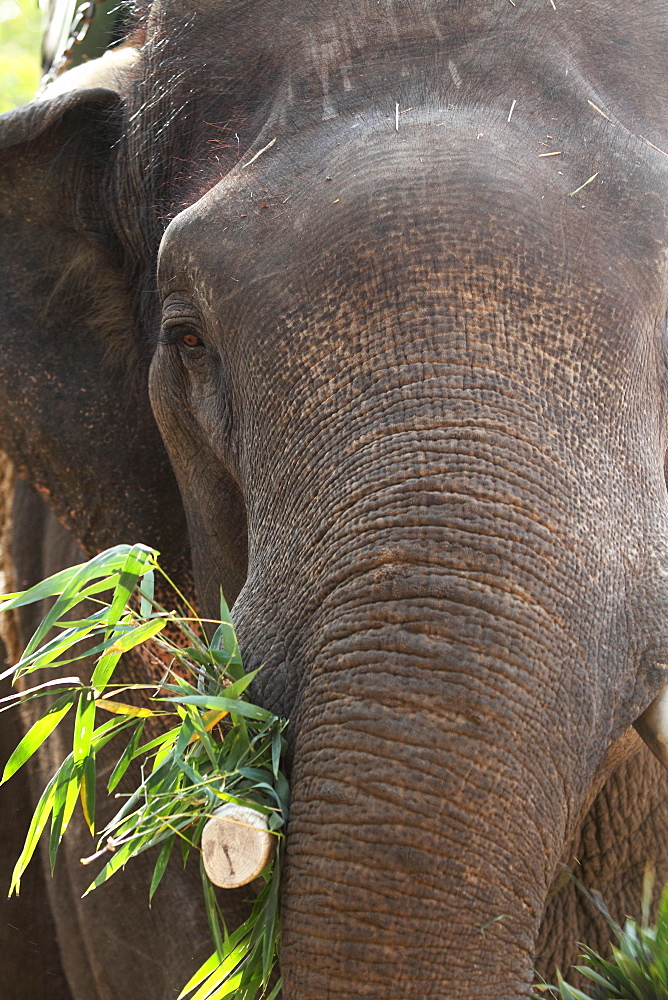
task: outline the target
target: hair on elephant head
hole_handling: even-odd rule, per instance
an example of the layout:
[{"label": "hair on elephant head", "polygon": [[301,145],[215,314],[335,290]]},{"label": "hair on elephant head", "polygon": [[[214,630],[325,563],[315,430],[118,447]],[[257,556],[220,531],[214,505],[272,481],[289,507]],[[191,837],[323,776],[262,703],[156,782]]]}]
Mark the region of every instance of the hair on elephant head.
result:
[{"label": "hair on elephant head", "polygon": [[[283,903],[282,969],[285,1000],[425,998],[526,997],[536,965],[546,973],[574,958],[577,940],[605,934],[561,871],[577,857],[582,877],[622,913],[638,904],[644,862],[651,856],[668,879],[666,779],[631,727],[665,760],[664,680],[668,654],[668,500],[665,481],[668,164],[668,14],[660,0],[643,0],[631,10],[607,0],[584,0],[577,10],[536,0],[502,6],[468,0],[319,4],[301,0],[230,0],[189,5],[156,0],[144,17],[136,57],[124,59],[110,89],[72,89],[19,109],[0,121],[1,290],[0,418],[9,457],[86,551],[137,538],[157,546],[186,587],[192,570],[201,608],[214,615],[220,586],[231,600],[247,669],[264,664],[254,689],[268,707],[289,715],[292,802]],[[115,913],[78,904],[79,922],[63,921],[52,903],[73,1000],[128,996],[124,969],[95,964],[95,995],[76,971],[76,952],[94,955],[106,933],[121,953],[134,936]],[[136,893],[131,927],[143,923],[144,968],[152,971],[170,954],[157,986],[132,986],[137,997],[171,996],[202,920],[192,914],[154,935]],[[175,878],[168,886],[190,915],[189,887]],[[37,538],[14,543],[19,562]],[[74,86],[96,82],[91,67]]]}]

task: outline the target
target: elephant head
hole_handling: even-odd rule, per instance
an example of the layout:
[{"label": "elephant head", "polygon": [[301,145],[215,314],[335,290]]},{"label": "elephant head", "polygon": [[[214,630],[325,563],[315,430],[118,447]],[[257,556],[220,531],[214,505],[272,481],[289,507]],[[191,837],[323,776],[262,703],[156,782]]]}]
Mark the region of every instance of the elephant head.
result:
[{"label": "elephant head", "polygon": [[[81,537],[91,476],[113,510],[88,545],[143,524],[179,555],[187,539],[201,606],[214,614],[220,584],[235,601],[233,613],[248,669],[264,664],[255,686],[265,704],[290,716],[292,801],[284,895],[283,971],[285,1000],[422,997],[527,996],[544,904],[563,855],[611,766],[640,746],[629,730],[661,693],[668,654],[665,323],[668,300],[666,258],[668,65],[657,39],[668,30],[663,5],[644,0],[642,34],[633,15],[600,0],[571,13],[538,1],[500,8],[474,2],[343,4],[234,2],[212,5],[154,4],[124,106],[102,91],[75,93],[17,113],[4,128],[19,137],[20,156],[8,159],[9,242],[2,251],[19,293],[4,283],[11,336],[3,351],[2,415],[14,457]],[[84,387],[93,371],[91,419],[77,430],[66,419],[70,402],[49,384],[51,365]],[[56,397],[63,409],[53,447],[85,435],[85,464],[34,445]],[[51,290],[45,303],[23,274],[43,238],[50,242],[41,282]],[[144,395],[149,358],[150,402],[167,453],[155,437]],[[650,740],[662,739],[655,709],[640,725]],[[133,472],[110,497],[111,464]],[[36,219],[28,218],[21,184],[34,193]],[[94,267],[81,265],[81,241],[98,254]],[[119,416],[125,406],[138,415],[138,432]],[[24,388],[36,362],[39,388]],[[188,531],[171,483],[177,479]],[[131,356],[137,377],[123,383]],[[98,435],[106,426],[112,454]]]}]

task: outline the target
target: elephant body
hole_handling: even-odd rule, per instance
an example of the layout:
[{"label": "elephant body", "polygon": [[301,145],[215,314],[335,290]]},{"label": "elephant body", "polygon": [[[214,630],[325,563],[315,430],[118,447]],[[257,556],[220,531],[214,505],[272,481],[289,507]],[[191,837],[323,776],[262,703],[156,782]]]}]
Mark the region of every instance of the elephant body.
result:
[{"label": "elephant body", "polygon": [[[632,10],[605,0],[584,0],[577,9],[543,0],[387,0],[314,5],[306,0],[229,0],[219,4],[157,0],[139,15],[114,90],[94,88],[95,71],[0,120],[1,423],[5,451],[33,492],[18,492],[12,573],[26,583],[50,568],[115,542],[141,540],[160,549],[167,568],[211,617],[221,584],[230,602],[247,670],[264,665],[252,689],[264,705],[289,717],[291,808],[283,899],[282,969],[285,1000],[397,1000],[409,991],[436,1000],[527,997],[536,968],[549,979],[575,959],[578,940],[604,947],[606,927],[563,869],[602,893],[615,916],[637,911],[646,860],[657,862],[657,885],[668,879],[666,778],[632,727],[663,690],[667,648],[666,366],[668,157],[668,14],[661,0],[641,0]],[[170,870],[148,918],[141,872],[78,903],[77,830],[49,898],[69,1000],[171,997],[207,950],[195,876]],[[232,924],[246,912],[244,892],[221,901]],[[39,526],[21,530],[21,512],[29,507]]]}]

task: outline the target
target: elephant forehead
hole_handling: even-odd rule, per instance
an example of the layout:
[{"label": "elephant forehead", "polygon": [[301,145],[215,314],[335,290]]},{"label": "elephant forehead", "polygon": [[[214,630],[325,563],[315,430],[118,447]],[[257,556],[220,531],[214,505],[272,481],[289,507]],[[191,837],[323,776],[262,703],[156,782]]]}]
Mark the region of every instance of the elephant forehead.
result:
[{"label": "elephant forehead", "polygon": [[[444,277],[476,273],[490,293],[521,274],[550,275],[550,285],[561,285],[575,303],[577,290],[593,282],[617,307],[632,311],[657,305],[657,296],[664,296],[666,210],[663,175],[650,163],[640,186],[636,160],[629,164],[612,150],[607,161],[618,176],[630,184],[591,184],[585,198],[570,197],[586,171],[582,164],[539,160],[528,165],[519,139],[509,138],[503,122],[493,123],[482,136],[473,117],[462,114],[451,115],[440,132],[434,113],[396,131],[376,122],[355,134],[327,133],[315,145],[278,138],[253,162],[232,171],[171,222],[161,245],[159,274],[164,290],[183,279],[194,286],[207,304],[227,295],[277,302],[297,284],[306,295],[309,275],[329,267],[331,280],[356,282],[363,271],[370,287],[388,284],[411,265],[414,281],[430,273]],[[638,279],[649,293],[638,298]]]}]

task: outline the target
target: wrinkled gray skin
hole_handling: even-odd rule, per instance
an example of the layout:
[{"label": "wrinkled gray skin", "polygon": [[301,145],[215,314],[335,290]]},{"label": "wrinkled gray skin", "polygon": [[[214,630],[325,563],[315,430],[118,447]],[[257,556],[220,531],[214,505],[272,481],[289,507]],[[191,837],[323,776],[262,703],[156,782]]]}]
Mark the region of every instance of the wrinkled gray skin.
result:
[{"label": "wrinkled gray skin", "polygon": [[[281,959],[286,1000],[525,998],[535,964],[549,977],[575,957],[577,939],[603,945],[606,932],[560,867],[579,860],[582,881],[602,892],[616,916],[638,911],[644,861],[656,858],[659,882],[668,880],[666,778],[630,728],[663,686],[667,638],[666,370],[668,134],[668,13],[662,0],[549,5],[548,0],[383,0],[374,3],[243,0],[186,7],[163,0],[149,14],[144,47],[120,108],[108,92],[86,91],[16,113],[4,125],[5,287],[0,414],[12,458],[88,552],[141,530],[187,578],[190,555],[202,610],[214,614],[220,583],[231,598],[247,668],[264,664],[254,695],[291,718],[291,802]],[[144,885],[127,887],[122,918],[100,902],[76,933],[51,901],[73,999],[173,997],[191,956],[177,939],[194,931],[189,887],[172,874],[172,926],[145,935],[146,967],[169,954],[171,966],[161,983],[137,985],[121,962],[103,963],[87,993],[74,955],[108,932],[122,945],[157,918],[144,912]],[[146,381],[166,455],[150,422]],[[38,288],[31,276],[38,253],[43,267]]]}]

